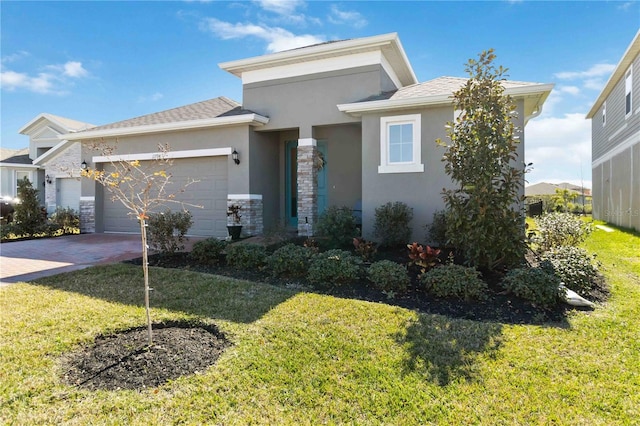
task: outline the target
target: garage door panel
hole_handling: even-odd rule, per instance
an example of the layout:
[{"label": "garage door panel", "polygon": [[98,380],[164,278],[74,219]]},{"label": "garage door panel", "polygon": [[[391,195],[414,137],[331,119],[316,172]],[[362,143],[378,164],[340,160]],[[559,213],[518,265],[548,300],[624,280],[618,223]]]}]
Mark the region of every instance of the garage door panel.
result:
[{"label": "garage door panel", "polygon": [[[193,224],[189,231],[191,235],[226,237],[227,161],[226,157],[204,157],[200,158],[180,159],[174,160],[169,172],[171,176],[166,194],[175,193],[175,199],[185,203],[184,208],[190,211],[193,217]],[[139,232],[137,220],[126,215],[127,211],[119,202],[111,203],[110,194],[105,193],[104,214],[105,232]],[[167,208],[177,212],[181,207],[179,203],[168,203],[163,208],[157,209],[161,212]],[[186,187],[184,186],[193,180],[197,181],[191,183]],[[107,166],[104,171],[109,171]]]}]

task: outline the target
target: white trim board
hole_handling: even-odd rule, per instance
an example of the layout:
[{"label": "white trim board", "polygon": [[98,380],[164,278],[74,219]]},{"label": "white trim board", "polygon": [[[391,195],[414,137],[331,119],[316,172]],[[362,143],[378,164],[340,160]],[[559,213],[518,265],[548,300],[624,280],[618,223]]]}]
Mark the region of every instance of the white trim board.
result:
[{"label": "white trim board", "polygon": [[[230,146],[224,148],[202,149],[193,150],[171,151],[167,152],[164,158],[169,159],[192,158],[202,157],[225,156],[231,155],[233,150]],[[93,163],[105,163],[121,161],[133,161],[137,160],[141,161],[150,160],[158,160],[163,154],[155,151],[150,153],[142,153],[107,156],[95,156],[91,159]]]},{"label": "white trim board", "polygon": [[228,200],[262,200],[262,194],[228,194],[227,196]]},{"label": "white trim board", "polygon": [[639,131],[629,137],[621,143],[604,154],[600,157],[592,161],[592,169],[603,163],[611,159],[615,156],[620,154],[626,150],[634,146],[635,144],[640,143],[640,131]]}]

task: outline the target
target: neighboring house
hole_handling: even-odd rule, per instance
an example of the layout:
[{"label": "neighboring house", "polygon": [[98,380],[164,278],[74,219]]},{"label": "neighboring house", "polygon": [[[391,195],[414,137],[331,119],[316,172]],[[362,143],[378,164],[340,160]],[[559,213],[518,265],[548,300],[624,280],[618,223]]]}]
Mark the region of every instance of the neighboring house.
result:
[{"label": "neighboring house", "polygon": [[594,219],[600,219],[617,225],[640,230],[640,53],[640,31],[638,31],[588,114],[586,119],[592,119],[592,159],[593,215]]},{"label": "neighboring house", "polygon": [[81,148],[79,143],[70,144],[60,140],[60,135],[87,129],[95,126],[94,125],[46,113],[42,113],[36,117],[20,129],[18,133],[29,136],[29,142],[28,157],[33,173],[30,179],[39,192],[41,203],[51,215],[57,207],[70,208],[79,211],[81,188],[81,181],[75,167],[79,163]]},{"label": "neighboring house", "polygon": [[[91,168],[112,171],[111,160],[153,160],[158,144],[169,144],[174,162],[171,172],[178,186],[192,178],[197,180],[182,196],[182,200],[204,208],[189,208],[195,218],[190,234],[220,237],[226,236],[227,206],[241,204],[244,235],[261,234],[266,229],[283,223],[304,235],[312,234],[320,213],[329,205],[362,207],[363,236],[372,238],[376,208],[389,201],[402,201],[413,209],[413,240],[424,240],[424,225],[431,222],[434,211],[443,209],[441,190],[452,185],[441,160],[444,150],[435,143],[436,138],[446,138],[445,123],[455,118],[451,94],[466,82],[466,78],[442,77],[419,84],[396,33],[332,42],[220,64],[220,68],[242,79],[243,104],[221,97],[61,136],[63,147],[78,142],[83,143],[82,158]],[[83,230],[101,232],[138,232],[137,222],[98,185],[83,185],[80,202],[83,212],[95,212],[81,217]],[[504,81],[505,91],[513,97],[517,105],[516,125],[523,129],[529,119],[538,115],[553,86],[549,84]],[[117,143],[117,152],[110,158],[91,151],[88,142],[98,139]],[[523,131],[518,153],[523,164],[525,139]],[[234,150],[238,155],[238,165],[233,159]]]},{"label": "neighboring house", "polygon": [[5,197],[13,199],[17,197],[17,181],[27,177],[31,182],[35,182],[37,178],[37,166],[33,166],[32,162],[28,154],[28,148],[17,150],[8,149],[4,148],[0,148],[0,199]]},{"label": "neighboring house", "polygon": [[572,203],[582,205],[584,201],[585,203],[589,201],[585,198],[591,196],[591,191],[590,189],[564,182],[557,184],[541,182],[536,184],[530,185],[525,187],[525,197],[532,198],[543,196],[552,196],[556,194],[558,190],[568,190],[576,194],[576,198]]}]

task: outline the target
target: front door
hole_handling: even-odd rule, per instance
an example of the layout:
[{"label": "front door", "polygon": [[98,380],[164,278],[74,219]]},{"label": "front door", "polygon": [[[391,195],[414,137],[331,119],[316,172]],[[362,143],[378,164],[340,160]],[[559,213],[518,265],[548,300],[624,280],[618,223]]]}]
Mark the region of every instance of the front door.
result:
[{"label": "front door", "polygon": [[[297,211],[297,140],[285,142],[285,218],[286,224],[290,227],[297,227],[298,222]],[[318,172],[318,191],[317,195],[318,205],[318,215],[322,214],[327,206],[327,143],[324,139],[317,142],[318,151],[320,152],[324,161],[324,165]]]}]

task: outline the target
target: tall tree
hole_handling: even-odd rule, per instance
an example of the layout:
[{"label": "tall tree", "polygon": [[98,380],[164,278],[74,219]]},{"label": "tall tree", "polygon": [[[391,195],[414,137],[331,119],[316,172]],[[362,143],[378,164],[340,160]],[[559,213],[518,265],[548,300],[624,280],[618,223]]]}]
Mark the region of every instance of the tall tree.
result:
[{"label": "tall tree", "polygon": [[447,132],[450,142],[446,144],[440,140],[435,141],[447,149],[443,157],[446,172],[453,179],[454,189],[443,190],[443,196],[447,209],[447,236],[449,243],[461,250],[468,264],[491,270],[501,265],[514,264],[522,259],[525,249],[521,189],[524,183],[524,165],[518,162],[517,148],[519,142],[518,131],[513,121],[517,115],[516,106],[512,99],[504,94],[503,78],[507,70],[493,65],[495,55],[492,49],[481,53],[476,60],[470,59],[465,69],[471,78],[453,96],[455,108],[459,113],[453,122],[448,123]]},{"label": "tall tree", "polygon": [[46,222],[46,217],[43,213],[38,200],[38,190],[34,188],[29,179],[25,177],[17,181],[17,195],[19,202],[15,205],[14,220],[17,232],[22,235],[31,235],[36,234],[42,231]]}]

